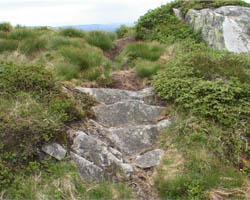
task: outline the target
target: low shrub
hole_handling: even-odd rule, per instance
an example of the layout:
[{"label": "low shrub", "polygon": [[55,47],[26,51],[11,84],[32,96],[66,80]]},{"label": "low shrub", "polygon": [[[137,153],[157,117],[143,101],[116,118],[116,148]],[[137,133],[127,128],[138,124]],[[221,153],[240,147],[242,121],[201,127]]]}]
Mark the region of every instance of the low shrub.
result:
[{"label": "low shrub", "polygon": [[92,31],[90,32],[89,32],[86,39],[89,44],[100,48],[105,51],[106,51],[112,48],[113,44],[112,45],[112,41],[109,35],[109,34],[106,33],[101,31]]},{"label": "low shrub", "polygon": [[13,28],[10,23],[0,23],[0,31],[7,32],[13,31],[12,30]]},{"label": "low shrub", "polygon": [[82,49],[76,48],[62,48],[60,51],[61,55],[69,62],[80,67],[81,70],[87,69],[92,67],[96,67],[101,65],[103,61],[103,55],[97,50],[93,48],[86,48]]},{"label": "low shrub", "polygon": [[10,40],[4,39],[2,40],[0,40],[0,53],[4,52],[5,51],[13,51],[17,50],[18,46],[18,42],[14,40]]},{"label": "low shrub", "polygon": [[123,54],[128,57],[129,57],[130,60],[133,60],[139,58],[151,61],[155,61],[159,59],[160,57],[164,52],[164,48],[161,44],[157,43],[136,42],[137,43],[132,43],[127,45],[123,51],[122,54]]},{"label": "low shrub", "polygon": [[65,29],[60,29],[59,32],[59,34],[63,36],[70,37],[75,38],[73,37],[78,38],[85,38],[86,34],[84,31],[73,28],[63,28]]}]

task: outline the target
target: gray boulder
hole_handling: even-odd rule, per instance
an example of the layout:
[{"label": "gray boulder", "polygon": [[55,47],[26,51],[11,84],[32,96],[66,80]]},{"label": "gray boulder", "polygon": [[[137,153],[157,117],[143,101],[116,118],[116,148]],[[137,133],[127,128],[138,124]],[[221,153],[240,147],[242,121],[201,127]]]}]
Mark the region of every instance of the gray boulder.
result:
[{"label": "gray boulder", "polygon": [[97,166],[91,162],[76,154],[72,152],[71,151],[70,157],[71,155],[71,158],[76,164],[79,170],[80,174],[84,181],[89,183],[99,181],[104,179],[104,170]]},{"label": "gray boulder", "polygon": [[46,144],[42,146],[42,151],[55,158],[58,160],[62,160],[66,155],[67,152],[60,144],[54,143],[50,144]]},{"label": "gray boulder", "polygon": [[209,47],[217,49],[227,50],[231,52],[237,53],[246,52],[250,52],[250,8],[246,7],[236,6],[225,6],[217,9],[206,9],[198,10],[190,9],[185,17],[185,22],[193,26],[196,31],[201,31],[203,38],[207,43]]},{"label": "gray boulder", "polygon": [[170,124],[170,120],[164,120],[155,125],[144,125],[130,126],[122,128],[114,128],[106,129],[105,131],[107,139],[108,138],[125,154],[129,156],[131,156],[140,153],[146,149],[150,148],[155,142],[159,134],[159,131],[166,127]]},{"label": "gray boulder", "polygon": [[165,111],[164,107],[148,105],[143,103],[142,101],[137,101],[133,100],[135,101],[130,101],[120,102],[110,105],[103,105],[95,106],[93,109],[97,119],[97,122],[106,127],[121,127],[126,126],[143,124],[154,123],[158,121],[164,117],[164,111]]},{"label": "gray boulder", "polygon": [[164,153],[164,151],[159,149],[158,149],[151,151],[137,157],[137,159],[135,161],[135,165],[140,168],[144,169],[154,167],[159,165],[162,157]]},{"label": "gray boulder", "polygon": [[88,94],[94,97],[99,102],[107,105],[116,103],[121,101],[134,100],[142,100],[150,104],[154,102],[155,93],[153,88],[147,88],[140,91],[136,91],[122,90],[117,89],[97,88],[90,88],[76,87],[77,90],[84,93]]}]

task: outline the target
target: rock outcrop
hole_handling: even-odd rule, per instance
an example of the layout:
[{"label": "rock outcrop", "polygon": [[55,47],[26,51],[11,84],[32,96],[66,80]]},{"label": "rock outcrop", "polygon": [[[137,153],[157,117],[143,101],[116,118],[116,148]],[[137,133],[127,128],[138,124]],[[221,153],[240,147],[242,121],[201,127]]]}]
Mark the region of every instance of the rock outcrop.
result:
[{"label": "rock outcrop", "polygon": [[[207,43],[210,48],[216,49],[227,50],[231,52],[237,53],[246,52],[250,52],[250,7],[232,6],[224,6],[216,9],[206,9],[198,10],[190,9],[187,13],[184,20],[188,24],[194,27],[195,31],[201,31],[203,38]],[[175,10],[178,18],[180,18],[179,11]]]}]

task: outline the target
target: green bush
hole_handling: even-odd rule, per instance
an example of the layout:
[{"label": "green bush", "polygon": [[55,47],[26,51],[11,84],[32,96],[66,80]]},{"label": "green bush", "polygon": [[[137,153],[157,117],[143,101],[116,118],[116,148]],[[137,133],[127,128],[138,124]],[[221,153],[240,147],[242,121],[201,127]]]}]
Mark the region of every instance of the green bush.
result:
[{"label": "green bush", "polygon": [[0,31],[6,32],[10,32],[13,28],[10,23],[0,23]]},{"label": "green bush", "polygon": [[61,55],[69,62],[80,67],[81,70],[87,69],[89,68],[96,67],[101,65],[103,61],[103,55],[98,51],[92,48],[78,49],[80,48],[64,48],[60,50]]},{"label": "green bush", "polygon": [[4,39],[5,40],[0,40],[0,53],[4,52],[5,51],[13,51],[17,50],[18,46],[18,42],[14,40],[10,40]]},{"label": "green bush", "polygon": [[113,45],[112,42],[111,37],[110,39],[109,34],[106,33],[101,31],[93,31],[89,32],[86,39],[89,44],[100,48],[105,51],[111,49]]},{"label": "green bush", "polygon": [[135,60],[133,59],[141,58],[147,60],[154,61],[158,60],[163,53],[164,53],[164,48],[161,44],[157,43],[135,42],[137,43],[132,43],[127,45],[123,51],[122,54],[123,54],[128,57],[129,57],[130,60]]},{"label": "green bush", "polygon": [[55,86],[55,85],[52,74],[45,69],[43,65],[38,65],[32,66],[33,65],[28,65],[18,66],[20,65],[1,63],[0,61],[0,88],[1,94],[13,94],[17,93],[21,91],[43,94],[49,93]]},{"label": "green bush", "polygon": [[116,33],[118,37],[118,38],[122,38],[128,36],[133,36],[134,29],[125,25],[121,25],[116,31]]},{"label": "green bush", "polygon": [[64,64],[56,66],[56,75],[59,80],[65,80],[69,81],[74,78],[77,78],[80,72],[80,68],[79,66],[71,65],[73,64],[65,65],[67,64]]},{"label": "green bush", "polygon": [[157,71],[158,71],[162,68],[161,64],[159,64],[154,62],[142,60],[137,62],[136,62],[135,66],[136,70],[136,74],[140,77],[143,78],[147,77],[151,77],[157,73]]},{"label": "green bush", "polygon": [[[234,70],[238,65],[242,70],[245,69],[243,63],[245,63],[245,67],[250,67],[245,62],[244,59],[228,57],[230,54],[219,57],[218,59],[214,58],[212,65],[212,57],[209,61],[207,56],[202,59],[197,59],[197,56],[202,55],[201,51],[196,53],[190,54],[185,58],[177,60],[173,60],[167,64],[165,72],[157,75],[154,82],[156,90],[161,97],[173,102],[179,106],[184,110],[189,111],[203,117],[211,119],[221,123],[222,124],[234,127],[238,125],[240,121],[249,120],[250,105],[247,99],[250,97],[249,89],[250,85],[246,82],[244,84],[245,77],[240,72],[240,77],[238,71],[230,70],[231,66]],[[214,78],[210,77],[207,80],[207,76],[212,76],[213,73]],[[195,63],[189,62],[190,60],[195,61]],[[217,71],[220,76],[216,76]],[[226,80],[224,76],[221,76],[226,74]],[[225,63],[222,66],[221,63]],[[223,70],[219,70],[221,67]],[[240,81],[242,78],[243,82]]]},{"label": "green bush", "polygon": [[32,38],[36,36],[37,32],[36,34],[35,31],[31,29],[25,28],[18,28],[9,33],[8,38],[11,39],[16,40],[20,40],[18,41],[29,38],[33,37]]},{"label": "green bush", "polygon": [[59,30],[59,34],[63,36],[70,37],[75,38],[73,37],[78,38],[83,38],[87,35],[86,34],[84,31],[73,28],[64,28],[66,29],[61,29]]},{"label": "green bush", "polygon": [[20,48],[19,48],[21,52],[29,56],[33,54],[34,53],[44,50],[48,47],[47,46],[48,41],[46,39],[42,38],[33,37],[29,38],[29,36],[27,39],[23,40],[21,44],[20,43]]},{"label": "green bush", "polygon": [[61,139],[61,142],[65,142],[65,123],[77,120],[83,117],[83,113],[79,112],[76,108],[76,103],[60,91],[55,82],[51,73],[46,70],[44,66],[40,65],[18,65],[11,63],[1,63],[0,64],[0,122],[0,166],[1,170],[0,175],[0,187],[4,189],[10,184],[15,177],[15,173],[26,166],[31,161],[36,160],[39,153],[39,147],[46,142],[57,139]]}]

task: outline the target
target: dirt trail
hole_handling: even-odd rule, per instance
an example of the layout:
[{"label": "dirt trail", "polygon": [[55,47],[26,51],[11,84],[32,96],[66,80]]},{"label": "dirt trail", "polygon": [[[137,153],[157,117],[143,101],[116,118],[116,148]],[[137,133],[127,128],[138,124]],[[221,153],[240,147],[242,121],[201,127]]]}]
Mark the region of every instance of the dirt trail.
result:
[{"label": "dirt trail", "polygon": [[104,55],[113,61],[114,61],[115,57],[119,55],[125,46],[129,43],[135,42],[136,40],[135,38],[131,37],[127,37],[125,38],[119,39],[115,41],[114,42],[114,47],[110,50],[104,53]]}]

